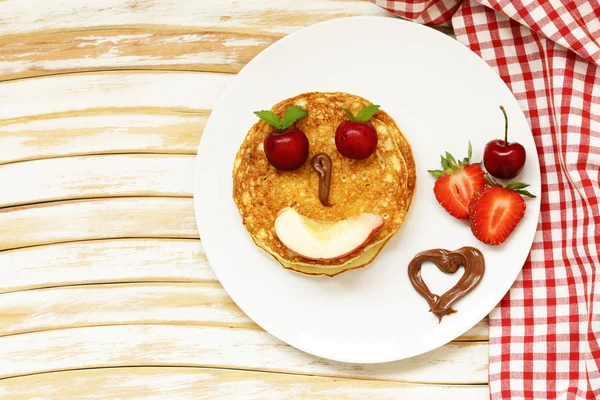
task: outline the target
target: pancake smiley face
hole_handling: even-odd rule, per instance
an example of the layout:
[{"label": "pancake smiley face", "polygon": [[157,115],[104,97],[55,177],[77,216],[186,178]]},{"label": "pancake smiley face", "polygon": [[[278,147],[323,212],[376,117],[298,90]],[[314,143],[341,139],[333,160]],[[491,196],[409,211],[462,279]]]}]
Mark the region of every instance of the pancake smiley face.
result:
[{"label": "pancake smiley face", "polygon": [[[393,235],[399,230],[409,210],[416,182],[415,164],[410,146],[392,118],[384,110],[370,109],[368,122],[360,122],[360,111],[372,105],[369,101],[352,94],[311,92],[299,95],[276,104],[271,111],[284,121],[286,112],[291,107],[300,117],[284,129],[297,137],[290,140],[303,144],[302,133],[308,141],[308,154],[295,153],[295,147],[282,148],[294,157],[290,164],[283,156],[273,164],[265,151],[266,138],[278,129],[261,119],[250,129],[236,156],[233,171],[233,197],[246,228],[255,243],[286,268],[311,275],[334,275],[369,264]],[[287,168],[278,169],[273,165],[281,165]],[[276,147],[269,147],[270,156]],[[290,141],[281,140],[284,146]],[[301,146],[300,151],[305,153],[305,147]]]}]

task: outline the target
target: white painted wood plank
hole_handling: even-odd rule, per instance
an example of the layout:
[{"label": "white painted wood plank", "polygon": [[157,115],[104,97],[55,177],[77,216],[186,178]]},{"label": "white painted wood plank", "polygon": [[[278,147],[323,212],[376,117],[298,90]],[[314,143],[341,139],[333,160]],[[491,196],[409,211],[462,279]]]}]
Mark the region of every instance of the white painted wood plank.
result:
[{"label": "white painted wood plank", "polygon": [[[36,331],[98,325],[137,324],[180,324],[231,326],[251,328],[258,328],[233,302],[222,287],[217,283],[127,283],[129,284],[89,285],[24,291],[0,294],[0,336]],[[458,340],[487,340],[487,320],[483,320]]]},{"label": "white painted wood plank", "polygon": [[97,400],[101,399],[122,400],[240,400],[295,400],[300,399],[323,400],[362,400],[366,399],[389,400],[407,399],[414,400],[488,400],[489,394],[488,386],[451,386],[406,384],[402,383],[334,378],[201,368],[179,368],[175,367],[159,368],[117,368],[60,372],[8,379],[0,381],[0,397],[15,400],[49,399],[56,400]]},{"label": "white painted wood plank", "polygon": [[246,0],[242,1],[226,0],[210,0],[196,1],[174,0],[149,1],[133,0],[107,0],[92,2],[82,2],[78,0],[66,0],[59,2],[37,2],[26,5],[20,0],[5,0],[0,3],[0,31],[2,35],[44,30],[62,30],[86,27],[98,27],[123,25],[127,26],[159,24],[192,27],[214,27],[225,30],[246,30],[282,33],[290,33],[302,27],[324,20],[352,15],[375,15],[390,16],[384,10],[366,1],[322,0]]},{"label": "white painted wood plank", "polygon": [[90,327],[48,331],[0,337],[0,378],[37,373],[71,369],[125,366],[207,366],[238,369],[297,373],[341,377],[355,377],[412,382],[443,383],[487,383],[488,344],[479,342],[467,343],[453,343],[416,357],[398,362],[375,365],[362,365],[338,363],[314,357],[286,345],[263,331],[250,329],[214,327],[146,325]]},{"label": "white painted wood plank", "polygon": [[247,327],[258,329],[256,325],[238,308],[219,284],[182,284],[146,283],[144,284],[129,284],[81,286],[0,294],[0,336],[35,331],[83,326],[130,324],[192,324]]},{"label": "white painted wood plank", "polygon": [[12,208],[0,209],[0,250],[29,246],[70,241],[110,238],[162,237],[197,238],[198,233],[193,210],[193,200],[189,198],[122,198],[70,201]]},{"label": "white painted wood plank", "polygon": [[[87,71],[104,71],[114,69],[204,71],[236,73],[260,52],[284,35],[280,33],[266,33],[260,28],[241,31],[235,28],[224,28],[220,25],[215,27],[204,27],[157,25],[102,27],[81,27],[77,29],[61,29],[57,31],[36,31],[19,34],[17,39],[13,36],[0,36],[0,81],[39,76]],[[277,4],[267,0],[257,5],[265,8],[265,13],[256,16],[258,20],[276,19],[278,25],[295,25],[292,30],[309,25],[311,20],[318,21],[336,17],[327,13],[323,14],[316,8],[312,14],[292,15],[283,10],[275,10],[273,16],[266,8]],[[351,4],[347,2],[345,9],[352,15],[371,15],[371,13],[354,12],[353,8],[357,6],[363,7],[366,1],[358,0]],[[375,7],[370,7],[376,15],[385,15]],[[228,12],[227,8],[219,8],[222,13]],[[321,1],[321,6],[327,2]]]},{"label": "white painted wood plank", "polygon": [[13,37],[0,37],[0,81],[27,77],[82,71],[118,69],[149,69],[227,72],[237,72],[257,54],[282,36],[278,35],[255,33],[226,32],[193,28],[175,27],[164,25],[151,27],[103,28],[89,28],[48,33],[43,31],[21,34],[17,42]]},{"label": "white painted wood plank", "polygon": [[43,158],[58,157],[67,155],[152,152],[159,153],[196,154],[208,115],[186,114],[117,114],[118,109],[112,109],[109,114],[95,115],[80,115],[68,117],[50,118],[8,122],[0,122],[0,164],[10,162]]},{"label": "white painted wood plank", "polygon": [[[216,278],[207,260],[202,244],[199,240],[167,239],[117,239],[115,240],[99,240],[51,245],[0,252],[0,293],[20,290],[80,284],[116,282],[147,282],[152,281],[171,282],[215,282]],[[153,232],[152,227],[140,223],[139,236],[151,236]]]},{"label": "white painted wood plank", "polygon": [[0,166],[0,183],[11,190],[0,191],[0,207],[37,203],[50,201],[89,198],[128,196],[193,196],[193,174],[195,157],[190,155],[104,155],[99,156],[71,157],[22,162]]},{"label": "white painted wood plank", "polygon": [[[141,108],[148,107],[198,111],[212,109],[221,94],[234,77],[233,75],[212,73],[117,72],[108,73],[91,73],[20,80],[0,83],[0,119],[10,119],[28,116],[103,108]],[[46,99],[43,101],[31,101],[35,99]]]}]

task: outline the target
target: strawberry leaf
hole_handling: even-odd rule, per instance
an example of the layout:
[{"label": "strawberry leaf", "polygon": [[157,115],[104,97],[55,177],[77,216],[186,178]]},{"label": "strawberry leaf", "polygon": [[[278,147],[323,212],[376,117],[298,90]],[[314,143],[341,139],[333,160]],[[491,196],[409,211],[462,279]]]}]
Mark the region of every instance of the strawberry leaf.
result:
[{"label": "strawberry leaf", "polygon": [[526,196],[530,198],[534,198],[537,197],[526,190],[518,189],[520,190],[514,190],[518,193],[524,196]]},{"label": "strawberry leaf", "polygon": [[520,182],[511,182],[504,188],[511,190],[516,190],[523,189],[531,185]]},{"label": "strawberry leaf", "polygon": [[484,174],[485,179],[488,184],[489,185],[493,187],[494,186],[502,186],[492,177],[487,173]]},{"label": "strawberry leaf", "polygon": [[281,126],[281,130],[284,130],[288,128],[297,121],[307,115],[307,111],[303,108],[299,106],[294,105],[287,107]]},{"label": "strawberry leaf", "polygon": [[[454,174],[462,169],[466,165],[478,165],[481,163],[471,163],[472,151],[472,146],[469,140],[468,153],[468,157],[466,157],[457,161],[449,152],[444,152],[446,154],[441,156],[441,164],[444,173]],[[432,175],[437,176],[432,173]],[[431,173],[431,169],[429,172]]]},{"label": "strawberry leaf", "polygon": [[272,126],[276,129],[280,131],[283,130],[282,127],[282,122],[279,116],[273,112],[268,110],[263,110],[261,111],[255,111],[254,114],[256,115],[262,120],[266,122]]},{"label": "strawberry leaf", "polygon": [[467,165],[470,161],[472,156],[472,146],[470,141],[468,141],[468,155],[465,162]]},{"label": "strawberry leaf", "polygon": [[446,158],[450,166],[450,167],[455,168],[457,167],[457,165],[456,161],[452,155],[450,153],[446,152]]},{"label": "strawberry leaf", "polygon": [[357,121],[365,122],[369,120],[376,113],[380,107],[379,105],[369,105],[360,110],[357,115],[356,118]]},{"label": "strawberry leaf", "polygon": [[353,113],[349,110],[345,108],[341,107],[346,113],[351,121],[355,121],[357,120]]},{"label": "strawberry leaf", "polygon": [[441,158],[441,163],[442,167],[444,170],[448,170],[451,169],[450,165],[447,160],[442,155]]},{"label": "strawberry leaf", "polygon": [[446,174],[446,171],[436,170],[428,170],[429,173],[433,176],[437,178],[438,178]]}]

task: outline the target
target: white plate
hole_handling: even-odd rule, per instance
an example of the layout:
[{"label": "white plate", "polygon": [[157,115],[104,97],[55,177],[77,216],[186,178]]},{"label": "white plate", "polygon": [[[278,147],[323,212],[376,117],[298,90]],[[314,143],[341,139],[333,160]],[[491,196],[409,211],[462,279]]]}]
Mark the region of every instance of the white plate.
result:
[{"label": "white plate", "polygon": [[[457,157],[466,157],[468,139],[473,143],[473,159],[480,160],[486,142],[503,136],[504,120],[498,105],[504,105],[510,118],[510,140],[522,143],[527,151],[527,164],[518,179],[531,184],[531,192],[540,195],[539,161],[529,126],[513,95],[492,69],[483,61],[458,42],[432,29],[393,18],[353,17],[320,23],[285,37],[254,58],[239,74],[218,102],[205,128],[198,155],[195,177],[195,208],[201,237],[209,260],[221,283],[240,308],[261,327],[288,344],[315,355],[339,361],[365,363],[384,362],[410,357],[436,348],[459,336],[486,316],[510,288],[526,259],[535,233],[539,211],[539,198],[527,201],[527,214],[507,242],[495,248],[476,241],[467,224],[451,218],[437,203],[432,192],[434,180],[425,170],[439,168],[440,154],[447,150]],[[334,278],[304,276],[285,270],[255,246],[243,226],[232,196],[232,168],[235,155],[248,130],[257,121],[252,111],[269,108],[281,100],[308,91],[342,91],[359,95],[381,106],[394,118],[412,145],[417,168],[417,190],[408,219],[370,267],[342,274]],[[428,304],[413,289],[407,276],[407,264],[417,252],[432,248],[456,249],[466,245],[478,247],[486,258],[486,273],[479,286],[470,294],[455,304],[458,313],[444,318],[441,324],[428,310]],[[433,292],[441,293],[454,284],[459,276],[445,276],[431,265],[423,265],[423,275]]]}]

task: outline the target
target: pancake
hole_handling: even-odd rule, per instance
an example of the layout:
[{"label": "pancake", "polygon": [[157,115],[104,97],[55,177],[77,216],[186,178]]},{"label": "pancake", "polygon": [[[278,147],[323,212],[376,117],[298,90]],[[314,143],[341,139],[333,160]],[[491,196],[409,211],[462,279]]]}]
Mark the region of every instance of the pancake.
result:
[{"label": "pancake", "polygon": [[[332,171],[329,201],[333,207],[324,207],[318,199],[318,177],[308,161],[299,170],[288,172],[280,171],[271,166],[267,160],[263,147],[264,138],[274,129],[261,119],[250,129],[236,156],[233,172],[233,197],[246,228],[257,245],[279,261],[296,267],[336,268],[344,268],[362,256],[366,250],[381,243],[380,250],[388,239],[397,232],[404,220],[409,209],[415,185],[416,171],[410,145],[393,120],[386,112],[379,110],[370,120],[378,134],[378,144],[375,154],[364,160],[352,160],[344,157],[337,151],[334,138],[337,127],[349,118],[342,107],[355,113],[372,102],[352,94],[310,92],[282,101],[271,109],[281,117],[289,105],[297,105],[307,109],[308,115],[295,123],[295,127],[302,130],[310,140],[309,159],[316,153],[326,153],[332,160]],[[304,216],[318,220],[339,221],[364,212],[378,214],[384,218],[384,226],[356,251],[344,257],[333,260],[311,260],[291,251],[280,242],[275,233],[274,222],[278,211],[287,206],[293,207]]]},{"label": "pancake", "polygon": [[381,251],[389,239],[366,248],[361,255],[350,262],[342,266],[325,268],[316,266],[307,266],[299,264],[292,264],[280,259],[276,256],[273,256],[284,268],[307,275],[314,275],[312,276],[324,275],[332,277],[348,271],[361,268],[371,263]]}]

